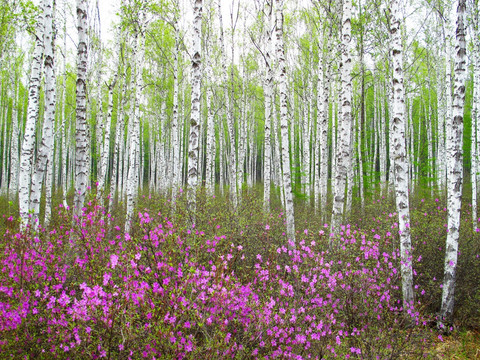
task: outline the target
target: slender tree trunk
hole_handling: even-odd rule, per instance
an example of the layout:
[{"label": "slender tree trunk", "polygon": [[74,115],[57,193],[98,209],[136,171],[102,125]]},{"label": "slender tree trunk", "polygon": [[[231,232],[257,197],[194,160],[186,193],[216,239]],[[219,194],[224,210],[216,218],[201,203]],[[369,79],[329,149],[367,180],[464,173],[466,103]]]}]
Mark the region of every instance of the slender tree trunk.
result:
[{"label": "slender tree trunk", "polygon": [[[46,193],[46,200],[44,220],[44,225],[45,227],[49,225],[52,211],[52,199],[54,172],[55,162],[54,164],[55,146],[55,136],[53,132],[55,121],[57,89],[57,84],[55,64],[55,44],[54,40],[55,24],[55,0],[49,0],[50,9],[45,14],[46,19],[45,54],[45,67],[46,77],[45,100],[47,105],[45,107],[45,116],[52,116],[52,129],[51,138],[47,154],[47,161],[45,185]],[[47,84],[51,81],[51,85]]]},{"label": "slender tree trunk", "polygon": [[112,210],[113,203],[115,196],[116,191],[120,188],[117,184],[119,184],[121,177],[121,170],[122,162],[120,156],[121,148],[121,144],[123,141],[123,134],[124,122],[123,105],[122,107],[123,100],[118,97],[117,112],[117,120],[115,132],[115,137],[113,159],[111,178],[110,187],[109,206],[109,210]]},{"label": "slender tree trunk", "polygon": [[[61,117],[63,125],[62,128],[62,186],[63,206],[66,207],[68,206],[67,201],[67,193],[68,189],[69,179],[67,172],[68,148],[67,143],[69,139],[69,136],[66,112],[66,83],[67,79],[66,64],[66,57],[64,54],[63,61],[63,68],[62,73],[63,77],[62,82],[62,102]],[[65,18],[64,29],[64,49],[66,49],[66,20]]]},{"label": "slender tree trunk", "polygon": [[76,142],[75,165],[75,192],[74,203],[76,214],[81,215],[88,184],[88,153],[89,149],[88,138],[88,126],[86,116],[87,112],[86,85],[87,61],[87,7],[86,0],[77,0],[77,22],[78,36],[77,59],[76,107]]},{"label": "slender tree trunk", "polygon": [[285,196],[286,219],[287,229],[287,238],[295,243],[295,225],[293,199],[291,179],[290,156],[289,146],[288,127],[287,89],[287,80],[285,55],[283,37],[283,0],[276,0],[276,49],[279,72],[280,111],[281,134],[282,140],[281,147],[283,171],[283,184]]},{"label": "slender tree trunk", "polygon": [[220,42],[222,58],[222,74],[223,76],[222,81],[224,89],[225,110],[227,121],[227,125],[229,140],[229,148],[227,149],[228,159],[228,175],[230,187],[230,196],[235,209],[237,206],[237,182],[236,165],[237,161],[236,157],[235,144],[234,121],[229,96],[227,70],[227,62],[225,50],[222,18],[221,1],[218,1],[218,13],[220,25]]},{"label": "slender tree trunk", "polygon": [[103,147],[101,149],[101,161],[100,174],[98,184],[98,191],[101,199],[105,191],[107,179],[107,174],[108,166],[110,155],[110,144],[111,122],[113,110],[113,93],[117,80],[118,72],[116,72],[113,79],[112,83],[108,85],[108,106],[103,143]]},{"label": "slender tree trunk", "polygon": [[479,37],[480,33],[479,29],[478,10],[478,2],[474,3],[472,26],[474,37],[474,50],[475,48],[473,64],[473,98],[472,121],[472,136],[471,141],[472,145],[471,168],[472,198],[472,216],[473,230],[475,231],[478,227],[478,218],[477,189],[478,178],[477,176],[479,164],[479,142],[478,140],[480,128],[480,106],[479,101],[480,91],[480,41]]},{"label": "slender tree trunk", "polygon": [[141,146],[140,121],[142,116],[143,96],[143,69],[145,49],[145,14],[142,3],[142,8],[139,15],[140,21],[139,27],[136,31],[136,48],[133,55],[133,60],[135,63],[135,104],[133,114],[131,140],[129,152],[129,162],[126,193],[127,207],[126,215],[125,232],[129,232],[139,187],[143,186],[143,180],[141,176],[141,172],[143,173]]},{"label": "slender tree trunk", "polygon": [[206,143],[207,147],[206,156],[206,186],[207,194],[211,196],[214,194],[215,180],[215,151],[216,143],[215,138],[213,96],[213,89],[212,89],[214,81],[213,76],[212,65],[210,59],[210,55],[207,58],[207,66],[208,78],[211,82],[207,89],[207,107],[208,111],[207,116],[207,139]]},{"label": "slender tree trunk", "polygon": [[399,225],[401,260],[403,304],[404,311],[410,313],[414,305],[413,280],[412,257],[412,252],[410,230],[410,216],[408,186],[408,161],[406,156],[405,129],[405,99],[403,65],[403,50],[400,26],[402,17],[401,12],[400,5],[398,0],[391,0],[391,25],[393,72],[392,83],[393,94],[392,113],[390,117],[392,123],[391,126],[392,133],[389,140],[393,141],[391,148],[393,151],[395,181],[394,182],[395,190],[396,206],[399,218]]},{"label": "slender tree trunk", "polygon": [[347,174],[351,162],[350,143],[351,135],[350,137],[352,118],[351,110],[352,106],[352,80],[351,75],[352,65],[352,61],[350,53],[351,43],[351,9],[352,5],[351,0],[344,0],[343,5],[342,36],[342,52],[341,75],[342,84],[341,105],[341,116],[339,126],[340,130],[339,137],[339,142],[336,157],[336,162],[334,180],[334,195],[331,227],[333,232],[339,234],[340,230],[339,227],[343,219],[345,207],[345,188],[347,181]]},{"label": "slender tree trunk", "polygon": [[9,188],[8,186],[9,194],[9,198],[15,199],[17,195],[18,188],[19,156],[19,138],[18,115],[18,100],[17,83],[21,80],[15,79],[12,84],[13,85],[12,104],[12,126],[11,149],[11,156],[10,177]]},{"label": "slender tree trunk", "polygon": [[[44,44],[45,48],[45,107],[43,128],[42,132],[43,136],[41,142],[38,152],[31,185],[30,196],[30,208],[33,209],[33,217],[36,227],[40,210],[40,203],[42,184],[47,168],[53,166],[53,144],[54,138],[53,136],[56,104],[56,84],[55,75],[54,52],[53,23],[53,0],[46,0],[44,4],[45,28]],[[46,195],[47,208],[51,203],[51,176],[50,183],[46,183],[46,187],[50,186],[46,191]],[[46,210],[46,219],[48,223],[50,208]]]},{"label": "slender tree trunk", "polygon": [[466,0],[459,0],[457,8],[457,21],[455,50],[456,54],[455,61],[455,82],[453,100],[453,107],[452,116],[447,123],[447,187],[448,229],[446,242],[445,267],[442,294],[442,300],[439,325],[451,322],[454,308],[454,293],[456,278],[456,270],[457,264],[461,206],[462,194],[463,172],[463,117],[465,97],[466,59],[465,22]]},{"label": "slender tree trunk", "polygon": [[178,55],[179,49],[179,37],[180,37],[177,18],[175,16],[175,46],[173,54],[174,58],[174,63],[173,75],[174,79],[173,96],[172,123],[172,149],[173,153],[172,174],[172,185],[174,192],[180,186],[181,182],[180,151],[180,148],[178,126],[179,128],[178,104],[179,80],[178,82],[179,70],[179,64]]},{"label": "slender tree trunk", "polygon": [[202,0],[195,0],[194,5],[194,22],[193,26],[194,30],[193,42],[192,71],[191,111],[190,118],[190,129],[188,149],[188,174],[187,179],[188,183],[187,192],[187,200],[188,208],[192,213],[192,223],[196,222],[194,214],[196,210],[196,195],[198,180],[198,175],[197,162],[199,151],[198,145],[199,141],[199,123],[201,118],[200,109],[201,85],[201,35],[202,13]]},{"label": "slender tree trunk", "polygon": [[44,25],[43,2],[42,1],[37,22],[35,36],[35,45],[31,69],[30,82],[28,99],[27,118],[25,128],[24,139],[22,145],[20,160],[19,187],[19,207],[22,226],[26,226],[28,219],[28,215],[30,208],[30,194],[32,167],[35,145],[36,124],[38,119],[39,112],[40,90],[41,78],[43,61],[44,43]]},{"label": "slender tree trunk", "polygon": [[273,79],[273,74],[271,56],[271,52],[272,36],[271,29],[273,5],[271,0],[266,2],[265,8],[266,18],[265,20],[267,25],[266,30],[265,61],[264,101],[265,111],[265,123],[264,127],[265,131],[264,142],[264,149],[265,154],[264,159],[264,210],[267,214],[270,210],[271,192],[271,160],[272,156],[271,137],[272,111]]}]

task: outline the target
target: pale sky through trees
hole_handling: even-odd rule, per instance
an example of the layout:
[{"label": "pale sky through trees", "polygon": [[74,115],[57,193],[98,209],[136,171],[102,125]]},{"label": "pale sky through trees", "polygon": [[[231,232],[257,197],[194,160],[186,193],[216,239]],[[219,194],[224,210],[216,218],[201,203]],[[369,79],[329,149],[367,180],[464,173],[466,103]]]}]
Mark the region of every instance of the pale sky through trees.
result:
[{"label": "pale sky through trees", "polygon": [[[421,28],[427,26],[435,15],[434,11],[418,5],[418,1],[410,0],[405,8],[403,12],[405,17],[406,31],[411,44],[412,39],[425,41],[425,35]],[[101,31],[102,41],[107,47],[111,46],[114,39],[114,25],[118,23],[119,0],[99,0],[99,5],[101,25]],[[228,35],[231,29],[231,17],[232,1],[235,12],[240,1],[240,17],[237,24],[236,35],[237,38],[244,35],[238,35],[242,30],[244,17],[249,24],[249,19],[256,16],[255,11],[254,0],[222,0],[222,10],[225,30]],[[189,34],[192,32],[193,8],[190,0],[179,0],[180,4],[180,21],[181,29]],[[313,6],[311,0],[302,0],[300,1],[287,2],[286,6],[290,11]],[[76,32],[74,19],[69,16],[68,25],[69,41],[76,41]],[[368,69],[373,69],[373,60],[368,52],[364,58]],[[242,39],[236,43],[237,48],[243,46],[246,41],[248,47],[250,39]],[[298,26],[295,31],[300,35],[307,30],[302,26]],[[90,2],[89,7],[89,14],[93,14],[95,3]],[[235,63],[239,62],[240,51],[236,51],[235,56]],[[227,44],[231,44],[231,37],[226,35],[226,39]],[[188,43],[192,37],[188,35],[183,38]],[[354,7],[351,12],[356,15],[358,8]],[[367,3],[372,0],[362,0],[361,4]],[[230,51],[227,51],[227,57],[231,56]],[[357,57],[357,52],[352,55]],[[70,16],[74,16],[73,10]]]}]

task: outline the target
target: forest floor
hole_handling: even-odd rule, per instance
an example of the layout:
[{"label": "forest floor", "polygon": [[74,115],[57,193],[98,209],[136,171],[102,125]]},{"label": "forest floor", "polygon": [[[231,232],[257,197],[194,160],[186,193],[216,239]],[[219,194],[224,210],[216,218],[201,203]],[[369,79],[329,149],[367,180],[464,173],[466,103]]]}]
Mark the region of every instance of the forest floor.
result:
[{"label": "forest floor", "polygon": [[131,234],[124,234],[124,204],[116,204],[108,214],[93,195],[87,201],[83,216],[74,218],[69,210],[57,205],[48,229],[20,231],[16,204],[0,198],[0,233],[4,239],[0,246],[0,353],[15,358],[167,358],[276,358],[427,359],[480,359],[480,242],[479,221],[472,225],[471,204],[464,198],[457,278],[455,312],[451,329],[446,332],[437,332],[435,318],[440,306],[446,224],[446,200],[442,196],[432,197],[419,192],[411,197],[411,221],[416,305],[406,313],[402,307],[398,243],[398,218],[392,198],[379,196],[371,197],[363,207],[356,201],[335,248],[329,249],[329,218],[317,214],[306,198],[296,200],[296,244],[288,242],[285,235],[284,213],[278,200],[273,199],[270,213],[264,213],[261,199],[262,189],[244,190],[239,206],[234,211],[224,195],[209,196],[199,193],[195,218],[186,208],[183,191],[174,197],[144,194],[140,196]]}]

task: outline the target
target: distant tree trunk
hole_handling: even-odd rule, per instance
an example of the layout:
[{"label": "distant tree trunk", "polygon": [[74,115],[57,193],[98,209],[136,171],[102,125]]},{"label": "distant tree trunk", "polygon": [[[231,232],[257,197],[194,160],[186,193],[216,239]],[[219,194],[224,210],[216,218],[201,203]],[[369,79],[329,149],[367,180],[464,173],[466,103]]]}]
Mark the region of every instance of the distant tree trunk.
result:
[{"label": "distant tree trunk", "polygon": [[227,121],[227,125],[229,140],[229,148],[227,149],[228,159],[228,175],[230,186],[229,194],[235,209],[237,206],[237,182],[236,165],[237,161],[236,157],[235,142],[234,121],[229,97],[227,71],[227,62],[225,50],[222,18],[221,1],[218,1],[218,13],[220,25],[220,42],[222,58],[222,77],[225,105],[225,110]]},{"label": "distant tree trunk", "polygon": [[384,195],[387,185],[387,146],[386,137],[387,133],[386,122],[386,108],[385,104],[386,88],[384,83],[382,81],[381,91],[377,92],[377,101],[380,106],[380,121],[379,125],[380,139],[379,150],[380,154],[379,158],[380,172],[380,177],[381,191]]},{"label": "distant tree trunk", "polygon": [[35,46],[32,60],[28,100],[27,117],[25,128],[24,139],[22,145],[20,160],[19,185],[19,205],[20,215],[23,227],[27,225],[30,206],[30,194],[32,167],[35,145],[36,126],[39,113],[40,89],[42,71],[44,47],[44,26],[43,1],[42,1],[37,19],[35,35]]},{"label": "distant tree trunk", "polygon": [[364,191],[363,170],[363,163],[364,161],[362,155],[362,131],[363,133],[362,124],[357,117],[357,149],[358,161],[359,183],[359,196],[361,204],[361,208],[364,209]]},{"label": "distant tree trunk", "polygon": [[86,90],[87,56],[87,7],[86,0],[77,0],[77,23],[78,35],[77,58],[77,72],[76,95],[76,142],[75,165],[75,189],[74,204],[77,216],[81,214],[86,194],[88,183],[88,153],[89,149],[88,136],[88,126],[86,116],[87,111]]},{"label": "distant tree trunk", "polygon": [[350,147],[352,116],[351,110],[352,106],[352,83],[351,72],[352,68],[351,49],[351,11],[352,5],[351,0],[344,0],[343,5],[342,36],[342,51],[341,74],[342,85],[341,104],[341,116],[339,124],[340,130],[338,147],[336,155],[336,165],[334,169],[334,194],[331,227],[333,232],[339,234],[339,227],[343,219],[345,207],[345,188],[347,181],[347,174],[351,159]]},{"label": "distant tree trunk", "polygon": [[[109,207],[109,211],[113,210],[112,209],[113,203],[116,191],[116,190],[121,188],[120,183],[122,175],[122,168],[123,162],[120,155],[122,150],[122,145],[124,141],[124,122],[123,105],[122,107],[123,99],[118,98],[117,113],[117,120],[115,133],[115,137],[113,159],[111,179],[110,188]],[[122,88],[125,89],[125,84]]]},{"label": "distant tree trunk", "polygon": [[[62,69],[62,100],[61,117],[63,126],[62,127],[62,174],[63,204],[64,208],[68,206],[67,201],[67,193],[68,189],[69,179],[67,172],[67,164],[69,147],[67,146],[67,142],[69,139],[66,111],[66,97],[67,89],[66,85],[67,79],[66,62],[66,54],[63,54]],[[67,37],[66,28],[66,15],[65,17],[63,27],[63,49],[66,49],[66,41]],[[66,6],[64,2],[64,15],[66,12]]]},{"label": "distant tree trunk", "polygon": [[11,149],[11,153],[10,180],[8,190],[9,188],[9,198],[15,199],[17,194],[18,188],[19,157],[19,138],[18,115],[18,109],[19,107],[18,100],[17,83],[21,80],[16,77],[12,83],[13,87],[13,92],[11,96],[12,100],[12,126]]},{"label": "distant tree trunk", "polygon": [[446,242],[445,265],[439,325],[451,322],[454,308],[454,293],[456,278],[456,274],[461,207],[463,175],[463,119],[465,96],[466,60],[465,22],[466,0],[459,0],[457,8],[457,21],[455,50],[456,54],[455,61],[455,82],[453,98],[453,108],[452,117],[447,123],[447,187],[448,229]]},{"label": "distant tree trunk", "polygon": [[292,189],[291,178],[290,159],[288,127],[287,89],[286,66],[283,36],[283,0],[276,0],[276,49],[279,72],[280,111],[280,122],[282,142],[281,143],[281,148],[283,171],[283,183],[285,199],[287,234],[288,239],[295,243],[295,236],[294,209]]},{"label": "distant tree trunk", "polygon": [[192,51],[193,49],[192,64],[192,80],[191,103],[190,126],[190,130],[188,148],[188,172],[187,179],[188,183],[187,192],[187,202],[188,208],[192,213],[192,223],[196,222],[194,214],[196,210],[196,195],[198,180],[198,174],[197,163],[199,151],[199,125],[201,117],[200,110],[201,84],[201,36],[202,14],[202,0],[195,0],[194,5],[194,21],[193,25],[194,33]]},{"label": "distant tree trunk", "polygon": [[118,72],[116,72],[112,81],[108,86],[108,109],[106,121],[104,134],[103,145],[101,148],[101,164],[100,175],[98,183],[98,191],[101,197],[103,196],[106,187],[107,177],[108,164],[110,156],[110,144],[111,122],[113,110],[113,93],[117,80]]}]

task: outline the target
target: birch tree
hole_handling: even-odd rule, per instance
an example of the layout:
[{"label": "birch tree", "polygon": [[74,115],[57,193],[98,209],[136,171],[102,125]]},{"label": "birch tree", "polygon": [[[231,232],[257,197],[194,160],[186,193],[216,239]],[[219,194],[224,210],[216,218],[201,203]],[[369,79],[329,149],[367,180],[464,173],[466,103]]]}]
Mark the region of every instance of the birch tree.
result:
[{"label": "birch tree", "polygon": [[135,205],[138,192],[139,183],[143,183],[140,176],[141,166],[141,146],[140,142],[141,136],[141,129],[140,122],[144,105],[143,80],[143,69],[145,50],[145,38],[146,16],[144,7],[145,3],[143,1],[138,14],[139,20],[135,30],[135,38],[134,49],[132,53],[132,60],[134,63],[134,87],[135,101],[132,114],[132,121],[128,121],[131,128],[129,155],[129,162],[127,179],[126,196],[127,205],[126,216],[125,231],[129,233],[131,224],[133,212]]},{"label": "birch tree", "polygon": [[176,13],[174,17],[175,39],[175,47],[173,53],[173,75],[174,79],[173,90],[173,98],[172,121],[171,138],[172,136],[172,150],[173,154],[172,159],[172,184],[174,190],[180,185],[181,173],[180,161],[179,154],[180,156],[179,135],[178,129],[179,127],[178,105],[179,89],[179,57],[180,35],[178,20],[178,16]]},{"label": "birch tree", "polygon": [[[45,27],[44,42],[45,58],[44,56],[45,79],[45,105],[44,118],[41,143],[38,151],[37,158],[32,179],[30,195],[30,207],[33,211],[33,217],[35,221],[38,220],[38,216],[40,211],[40,201],[42,185],[43,180],[47,171],[47,167],[53,167],[53,154],[54,128],[56,101],[56,88],[54,46],[54,31],[53,33],[54,23],[53,0],[46,0],[44,4]],[[51,182],[46,181],[45,185],[50,187],[46,192],[46,200],[47,204],[46,215],[46,221],[48,224],[51,204]]]},{"label": "birch tree", "polygon": [[334,170],[334,194],[331,226],[332,232],[339,233],[339,228],[344,214],[345,202],[345,191],[347,180],[347,173],[351,161],[350,142],[351,138],[350,134],[352,126],[352,116],[351,112],[352,104],[352,85],[351,72],[352,68],[351,49],[351,13],[352,5],[351,0],[344,0],[343,5],[342,34],[342,41],[341,48],[342,52],[341,67],[341,81],[342,85],[341,102],[341,116],[339,120],[339,135],[337,139],[336,162]]},{"label": "birch tree", "polygon": [[396,204],[399,220],[400,249],[401,253],[401,263],[403,307],[406,312],[413,307],[414,298],[413,287],[412,252],[410,229],[410,216],[408,186],[408,160],[406,154],[405,129],[406,129],[405,112],[405,96],[403,66],[403,51],[401,31],[401,22],[402,17],[400,5],[400,0],[391,0],[391,14],[390,29],[392,40],[392,50],[393,70],[392,83],[393,97],[391,121],[391,133],[390,137],[393,143],[394,172],[395,179],[394,183]]},{"label": "birch tree", "polygon": [[276,0],[276,49],[278,68],[279,80],[278,78],[280,98],[280,117],[281,139],[281,149],[283,173],[283,184],[285,200],[286,221],[287,229],[287,238],[295,243],[294,207],[291,180],[290,155],[289,145],[288,122],[287,93],[287,80],[285,54],[283,36],[283,0]]},{"label": "birch tree", "polygon": [[190,128],[188,148],[188,171],[187,180],[188,184],[187,193],[187,202],[189,210],[194,213],[196,209],[196,196],[198,177],[197,161],[199,152],[199,138],[200,108],[201,74],[201,35],[202,13],[202,0],[195,0],[194,5],[193,41],[192,72],[191,108],[190,121]]},{"label": "birch tree", "polygon": [[15,198],[18,190],[18,183],[19,161],[19,148],[18,144],[19,140],[18,111],[19,107],[17,95],[18,93],[17,89],[19,80],[15,71],[15,79],[12,83],[13,87],[12,92],[12,126],[11,149],[11,163],[10,170],[9,193],[9,198]]},{"label": "birch tree", "polygon": [[457,14],[455,48],[455,65],[454,70],[455,74],[452,116],[447,122],[447,134],[446,138],[447,144],[447,204],[448,216],[447,225],[448,229],[446,243],[445,263],[442,293],[442,302],[439,317],[439,327],[444,328],[445,324],[451,322],[454,308],[454,294],[456,278],[461,207],[463,175],[463,116],[465,96],[466,61],[465,22],[466,0],[459,0],[457,6]]},{"label": "birch tree", "polygon": [[[224,88],[225,111],[227,120],[227,127],[230,145],[227,152],[228,156],[228,175],[230,186],[230,194],[234,208],[237,206],[237,180],[236,165],[237,163],[235,145],[235,133],[234,122],[228,88],[227,67],[227,62],[225,48],[224,36],[222,16],[221,0],[218,0],[218,9],[220,28],[220,43],[222,59],[222,81]],[[232,42],[232,50],[234,45]]]},{"label": "birch tree", "polygon": [[271,56],[270,57],[272,40],[271,31],[271,22],[273,7],[272,1],[266,1],[265,5],[266,39],[264,59],[265,63],[264,97],[265,114],[265,118],[264,153],[265,153],[264,160],[264,212],[270,212],[271,176],[271,159],[272,155],[271,148],[271,135],[272,113],[273,78],[273,74]]},{"label": "birch tree", "polygon": [[77,48],[77,70],[76,93],[76,140],[75,163],[75,191],[74,202],[75,210],[77,215],[81,214],[86,194],[88,183],[88,154],[89,148],[88,137],[87,110],[86,87],[87,63],[87,7],[86,0],[77,0],[76,4],[77,18],[78,43]]},{"label": "birch tree", "polygon": [[40,91],[41,78],[43,65],[44,41],[43,42],[44,32],[44,25],[43,2],[42,2],[38,13],[35,34],[35,45],[32,60],[28,98],[27,116],[20,158],[19,185],[19,210],[22,223],[22,227],[26,225],[28,221],[28,216],[30,204],[30,196],[31,178],[33,159],[35,147],[36,126],[39,113]]}]

